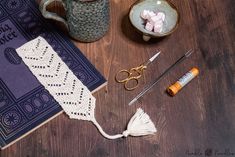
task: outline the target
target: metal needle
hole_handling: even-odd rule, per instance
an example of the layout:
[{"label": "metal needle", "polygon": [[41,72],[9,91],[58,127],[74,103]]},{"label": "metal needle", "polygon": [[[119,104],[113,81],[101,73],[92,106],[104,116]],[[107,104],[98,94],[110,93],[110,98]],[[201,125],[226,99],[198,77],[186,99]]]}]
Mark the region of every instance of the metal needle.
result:
[{"label": "metal needle", "polygon": [[156,79],[153,83],[145,87],[143,91],[136,96],[128,105],[132,105],[133,104],[141,97],[147,92],[162,79],[165,74],[166,74],[177,65],[182,62],[182,61],[188,57],[192,54],[193,50],[192,49],[187,52],[181,57],[172,65],[166,70],[157,78]]}]

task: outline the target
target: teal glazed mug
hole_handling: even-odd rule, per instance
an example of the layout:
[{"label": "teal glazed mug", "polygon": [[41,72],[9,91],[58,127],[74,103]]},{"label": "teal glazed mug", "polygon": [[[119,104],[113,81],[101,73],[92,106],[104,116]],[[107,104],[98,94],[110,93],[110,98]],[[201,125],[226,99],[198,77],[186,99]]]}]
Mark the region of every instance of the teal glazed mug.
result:
[{"label": "teal glazed mug", "polygon": [[[45,18],[50,19],[56,20],[62,22],[67,28],[70,36],[75,39],[84,42],[92,42],[97,40],[103,37],[108,30],[109,29],[110,17],[109,8],[110,10],[109,0],[42,0],[39,7],[42,14]],[[66,13],[66,20],[55,13],[50,12],[46,9],[49,4],[56,1],[60,2],[62,3]]]}]

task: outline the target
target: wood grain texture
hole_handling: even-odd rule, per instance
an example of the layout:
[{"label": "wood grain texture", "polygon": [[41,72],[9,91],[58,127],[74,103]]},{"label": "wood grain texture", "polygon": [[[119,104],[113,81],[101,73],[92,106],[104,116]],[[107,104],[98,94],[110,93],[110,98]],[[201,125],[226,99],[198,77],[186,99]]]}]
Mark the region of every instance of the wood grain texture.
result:
[{"label": "wood grain texture", "polygon": [[[224,157],[229,155],[235,157],[235,10],[235,0],[170,0],[179,9],[181,20],[178,29],[170,36],[165,38],[152,40],[147,43],[142,41],[141,36],[132,27],[128,19],[128,10],[135,0],[111,0],[111,18],[110,29],[106,36],[94,43],[88,43],[73,42],[82,50],[85,55],[108,80],[108,86],[94,95],[97,99],[96,118],[106,132],[113,134],[119,133],[123,131],[129,119],[138,107],[142,107],[150,116],[159,131],[155,135],[137,138],[130,137],[126,139],[110,140],[104,139],[91,123],[83,121],[71,120],[64,114],[59,116],[15,144],[0,152],[2,157],[125,157],[182,157],[213,156]],[[114,77],[117,71],[123,68],[129,68],[138,65],[143,62],[156,52],[161,49],[162,53],[156,62],[148,67],[138,89],[131,92],[125,91],[122,85],[116,83]],[[127,106],[130,100],[140,92],[144,86],[152,81],[158,76],[178,58],[191,48],[196,50],[192,56],[174,69],[156,86],[141,99],[141,105]],[[199,67],[200,75],[174,97],[169,97],[165,92],[166,88],[194,66]],[[63,14],[63,10],[56,4],[51,8]]]}]

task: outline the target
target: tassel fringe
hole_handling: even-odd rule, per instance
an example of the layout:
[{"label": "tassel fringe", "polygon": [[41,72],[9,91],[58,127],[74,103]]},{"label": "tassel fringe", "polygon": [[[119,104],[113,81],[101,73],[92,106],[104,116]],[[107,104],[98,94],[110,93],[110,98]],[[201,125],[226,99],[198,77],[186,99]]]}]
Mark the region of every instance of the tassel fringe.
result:
[{"label": "tassel fringe", "polygon": [[154,124],[153,123],[148,115],[140,108],[136,110],[137,111],[130,120],[127,127],[127,131],[126,129],[122,134],[113,135],[109,135],[104,132],[102,128],[94,118],[92,121],[95,125],[102,135],[108,139],[115,139],[123,137],[132,136],[143,136],[153,134],[157,131]]},{"label": "tassel fringe", "polygon": [[153,123],[150,118],[148,114],[146,114],[140,107],[130,120],[127,127],[127,130],[123,132],[123,134],[126,138],[128,135],[135,136],[143,136],[151,134],[153,134],[157,131],[154,124]]}]

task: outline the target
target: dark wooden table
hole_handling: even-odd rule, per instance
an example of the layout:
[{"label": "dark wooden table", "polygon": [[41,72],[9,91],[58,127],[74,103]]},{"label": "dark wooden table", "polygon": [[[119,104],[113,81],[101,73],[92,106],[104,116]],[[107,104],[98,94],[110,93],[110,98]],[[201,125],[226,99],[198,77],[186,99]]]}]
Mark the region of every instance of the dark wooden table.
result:
[{"label": "dark wooden table", "polygon": [[[1,151],[1,157],[119,157],[196,157],[201,156],[224,157],[235,157],[235,0],[171,0],[179,10],[181,19],[178,29],[171,36],[161,39],[156,39],[146,43],[132,27],[128,19],[128,10],[135,0],[111,0],[111,24],[110,29],[106,36],[94,43],[84,43],[76,42],[77,46],[83,51],[86,56],[105,77],[108,81],[107,87],[94,94],[97,99],[96,118],[105,130],[111,134],[119,133],[123,131],[129,119],[139,106],[143,108],[150,116],[159,131],[155,135],[136,138],[132,137],[115,140],[108,140],[102,137],[93,124],[85,121],[70,120],[66,115],[62,114],[56,118],[5,150]],[[158,60],[148,68],[138,89],[131,92],[125,91],[123,87],[114,80],[115,73],[122,68],[129,68],[140,64],[154,54],[158,50],[163,51]],[[143,87],[152,81],[189,49],[194,49],[195,53],[172,71],[157,85],[142,98],[141,103],[130,107],[126,104],[144,88]],[[200,75],[173,98],[164,93],[166,88],[194,66],[200,68]]]}]

